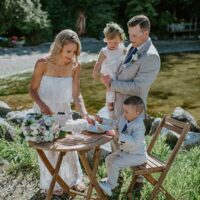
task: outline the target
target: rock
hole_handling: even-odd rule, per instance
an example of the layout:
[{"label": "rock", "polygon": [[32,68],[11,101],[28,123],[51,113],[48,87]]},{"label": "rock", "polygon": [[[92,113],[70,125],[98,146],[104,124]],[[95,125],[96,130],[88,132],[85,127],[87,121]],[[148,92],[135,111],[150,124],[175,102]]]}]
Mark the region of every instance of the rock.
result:
[{"label": "rock", "polygon": [[174,147],[178,139],[176,133],[175,133],[172,131],[166,128],[163,128],[161,131],[161,136],[164,137],[165,137],[165,141],[172,149]]},{"label": "rock", "polygon": [[183,144],[182,146],[186,149],[188,150],[193,147],[197,145],[200,145],[200,133],[192,132],[188,132],[185,139]]},{"label": "rock", "polygon": [[15,136],[16,131],[15,128],[12,127],[5,119],[1,118],[0,119],[0,138],[4,138],[8,141],[13,141],[13,140]]},{"label": "rock", "polygon": [[152,127],[152,124],[155,118],[149,115],[148,114],[144,120],[144,122],[146,130],[145,135],[151,134],[150,133],[150,131]]},{"label": "rock", "polygon": [[0,115],[1,117],[5,117],[7,113],[11,111],[11,109],[9,105],[2,101],[0,101]]},{"label": "rock", "polygon": [[19,111],[14,111],[7,113],[6,118],[8,121],[18,125],[21,125],[24,119],[28,113],[32,113],[34,112],[33,109],[27,109],[29,110]]},{"label": "rock", "polygon": [[149,135],[153,135],[155,132],[158,126],[162,119],[160,118],[155,118],[152,123],[152,125],[149,132]]},{"label": "rock", "polygon": [[200,132],[200,125],[199,127],[196,121],[192,115],[188,112],[184,110],[184,109],[180,107],[176,107],[171,117],[180,121],[185,122],[189,122],[191,126],[190,130],[194,132]]}]

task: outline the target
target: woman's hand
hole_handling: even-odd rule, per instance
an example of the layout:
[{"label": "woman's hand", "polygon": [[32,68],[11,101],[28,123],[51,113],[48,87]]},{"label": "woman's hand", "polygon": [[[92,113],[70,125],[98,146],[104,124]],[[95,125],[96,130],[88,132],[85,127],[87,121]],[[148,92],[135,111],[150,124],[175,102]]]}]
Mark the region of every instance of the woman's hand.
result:
[{"label": "woman's hand", "polygon": [[85,114],[84,116],[83,114],[83,119],[85,119],[89,122],[87,123],[94,125],[95,124],[95,120],[92,118],[87,114]]},{"label": "woman's hand", "polygon": [[41,113],[47,115],[52,115],[53,113],[49,107],[45,104],[41,104],[43,105],[40,105]]}]

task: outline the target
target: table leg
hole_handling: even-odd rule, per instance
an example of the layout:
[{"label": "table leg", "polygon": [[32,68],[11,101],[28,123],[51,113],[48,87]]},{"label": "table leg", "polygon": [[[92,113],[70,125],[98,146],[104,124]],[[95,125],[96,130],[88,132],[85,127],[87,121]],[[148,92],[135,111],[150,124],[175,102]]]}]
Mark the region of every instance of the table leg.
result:
[{"label": "table leg", "polygon": [[66,154],[62,152],[60,152],[58,156],[57,162],[55,168],[53,176],[48,190],[48,194],[45,200],[51,200],[51,196],[53,192],[53,190],[55,186],[56,181],[60,168],[63,158],[63,156]]},{"label": "table leg", "polygon": [[[86,173],[88,175],[89,179],[91,182],[91,183],[94,187],[97,193],[100,198],[100,199],[107,200],[108,200],[108,198],[104,193],[102,189],[100,187],[96,179],[96,176],[97,168],[92,170],[86,157],[85,152],[86,151],[79,151],[79,155],[81,160]],[[101,157],[95,157],[94,163],[98,162],[100,158]],[[94,149],[98,148],[100,147],[97,147]],[[86,198],[90,198],[89,196]]]},{"label": "table leg", "polygon": [[[54,176],[55,172],[55,170],[47,158],[45,154],[42,150],[38,149],[37,150],[38,154],[45,165],[52,176]],[[56,179],[56,180],[60,185],[70,196],[74,197],[77,195],[69,191],[70,189],[69,187],[65,182],[59,175],[58,173]],[[58,159],[57,162],[56,167],[58,163],[59,164],[58,162],[62,162],[62,160],[63,156],[67,153],[66,152],[60,152]],[[60,169],[60,165],[59,167],[58,171]],[[60,155],[61,153],[63,154],[61,155]],[[53,181],[53,178],[52,179]],[[54,184],[55,186],[55,183]]]},{"label": "table leg", "polygon": [[[92,172],[93,170],[92,176],[93,174],[93,179],[96,179],[96,174],[98,167],[100,159],[97,158],[100,158],[100,148],[95,148],[93,159],[94,163],[93,162],[93,167]],[[90,182],[89,187],[87,193],[86,200],[89,200],[91,197],[93,188],[93,184],[91,183]]]}]

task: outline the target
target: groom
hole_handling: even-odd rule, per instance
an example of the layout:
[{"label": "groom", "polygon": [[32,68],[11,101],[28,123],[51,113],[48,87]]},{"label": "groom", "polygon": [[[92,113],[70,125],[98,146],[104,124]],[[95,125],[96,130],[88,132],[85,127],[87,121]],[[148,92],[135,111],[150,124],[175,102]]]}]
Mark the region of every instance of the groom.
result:
[{"label": "groom", "polygon": [[[159,71],[160,67],[160,57],[149,36],[150,32],[150,22],[147,16],[142,15],[138,15],[130,19],[127,24],[130,42],[129,46],[127,48],[127,52],[123,61],[117,73],[117,80],[112,80],[110,76],[102,76],[101,80],[104,85],[110,87],[111,91],[115,92],[115,96],[114,111],[113,118],[118,119],[123,113],[123,103],[125,99],[130,96],[138,96],[142,98],[145,104],[145,107],[147,107],[147,97],[149,90],[157,75]],[[120,147],[114,140],[112,143],[112,148],[114,151]]]}]

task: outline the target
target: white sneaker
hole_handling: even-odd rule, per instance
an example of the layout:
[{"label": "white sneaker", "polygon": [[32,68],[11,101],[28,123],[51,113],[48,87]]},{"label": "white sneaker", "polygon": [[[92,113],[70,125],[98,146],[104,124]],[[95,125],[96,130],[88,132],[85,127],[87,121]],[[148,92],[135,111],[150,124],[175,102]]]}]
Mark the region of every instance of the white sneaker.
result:
[{"label": "white sneaker", "polygon": [[110,184],[106,182],[103,182],[99,184],[102,189],[108,196],[112,196],[112,192]]}]

